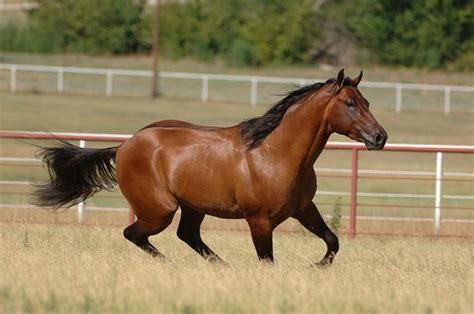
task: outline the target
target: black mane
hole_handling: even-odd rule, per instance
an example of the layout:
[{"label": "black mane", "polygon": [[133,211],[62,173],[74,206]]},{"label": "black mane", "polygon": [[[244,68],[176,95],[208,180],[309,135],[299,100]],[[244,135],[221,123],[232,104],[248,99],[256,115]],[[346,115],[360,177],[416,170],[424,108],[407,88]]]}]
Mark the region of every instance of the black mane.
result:
[{"label": "black mane", "polygon": [[[325,82],[320,82],[305,86],[289,92],[287,96],[272,106],[264,115],[241,122],[241,132],[242,136],[247,142],[248,149],[251,149],[259,145],[280,123],[288,108],[297,103],[318,90],[327,83],[335,83],[336,79],[330,79]],[[351,81],[348,77],[344,81],[344,85],[350,85]]]}]

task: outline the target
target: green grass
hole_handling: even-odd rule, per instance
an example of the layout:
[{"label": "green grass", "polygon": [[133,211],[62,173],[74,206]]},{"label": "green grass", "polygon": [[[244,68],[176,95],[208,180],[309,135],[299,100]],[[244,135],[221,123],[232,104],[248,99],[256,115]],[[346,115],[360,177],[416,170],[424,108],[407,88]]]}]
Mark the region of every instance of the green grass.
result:
[{"label": "green grass", "polygon": [[208,264],[176,237],[174,229],[168,229],[151,240],[170,260],[166,262],[153,259],[121,237],[121,228],[42,225],[2,224],[0,231],[0,261],[2,265],[2,275],[0,281],[0,311],[5,313],[14,312],[155,312],[178,313],[429,313],[470,313],[472,309],[472,257],[471,243],[463,241],[419,239],[362,238],[352,241],[341,239],[341,249],[332,267],[325,270],[310,268],[311,263],[320,259],[324,253],[323,242],[308,233],[276,234],[274,241],[276,265],[269,265],[258,263],[249,233],[217,231],[204,231],[203,238],[230,266]]}]

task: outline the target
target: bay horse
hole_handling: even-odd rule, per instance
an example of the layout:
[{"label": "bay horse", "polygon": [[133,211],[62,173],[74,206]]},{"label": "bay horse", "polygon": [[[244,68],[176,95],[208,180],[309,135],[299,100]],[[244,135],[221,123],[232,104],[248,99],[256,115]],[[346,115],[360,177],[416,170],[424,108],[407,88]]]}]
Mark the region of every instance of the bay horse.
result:
[{"label": "bay horse", "polygon": [[345,76],[342,69],[336,78],[302,87],[293,91],[270,108],[264,115],[244,121],[237,125],[223,128],[197,125],[181,121],[167,120],[153,123],[143,128],[119,146],[101,149],[81,148],[64,141],[60,145],[42,149],[40,155],[49,169],[50,181],[38,187],[35,193],[37,205],[50,207],[72,206],[103,189],[109,190],[117,184],[133,210],[137,219],[123,231],[124,237],[152,256],[164,257],[147,239],[161,232],[170,224],[177,210],[181,207],[181,217],[176,235],[203,257],[212,261],[223,261],[202,241],[199,228],[206,214],[222,218],[245,219],[248,223],[258,259],[273,262],[272,231],[282,222],[291,217],[296,219],[308,230],[325,241],[328,250],[318,266],[330,265],[339,249],[338,238],[327,226],[313,201],[317,186],[317,180],[313,165],[325,146],[331,134],[335,132],[364,143],[369,150],[383,148],[388,135],[369,110],[369,104],[357,87],[362,78],[362,72],[354,79]]}]

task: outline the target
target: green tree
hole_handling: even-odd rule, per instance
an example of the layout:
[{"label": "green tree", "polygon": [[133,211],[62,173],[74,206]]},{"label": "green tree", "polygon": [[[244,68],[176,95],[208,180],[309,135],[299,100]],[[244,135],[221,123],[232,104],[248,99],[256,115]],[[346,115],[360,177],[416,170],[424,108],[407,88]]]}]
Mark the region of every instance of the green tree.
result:
[{"label": "green tree", "polygon": [[32,12],[30,18],[32,28],[39,30],[44,34],[61,49],[65,51],[93,53],[128,53],[140,50],[144,27],[142,16],[145,1],[121,0],[104,0],[100,1],[92,0],[43,0],[38,10]]},{"label": "green tree", "polygon": [[469,46],[468,42],[472,42],[472,32],[474,28],[474,2],[467,0],[421,0],[417,1],[403,0],[396,1],[386,0],[361,0],[354,4],[345,2],[346,9],[354,13],[345,21],[346,25],[354,31],[361,43],[367,47],[372,55],[381,63],[410,66],[419,66],[433,68],[443,66],[468,52]]},{"label": "green tree", "polygon": [[185,5],[177,4],[164,6],[162,17],[162,35],[161,40],[164,53],[172,57],[195,56],[206,59],[221,55],[227,62],[237,64],[252,64],[257,65],[278,62],[286,63],[303,61],[305,54],[311,46],[313,39],[318,33],[314,27],[316,18],[312,0],[296,0],[292,1],[280,0],[220,0],[208,1],[190,0]]}]

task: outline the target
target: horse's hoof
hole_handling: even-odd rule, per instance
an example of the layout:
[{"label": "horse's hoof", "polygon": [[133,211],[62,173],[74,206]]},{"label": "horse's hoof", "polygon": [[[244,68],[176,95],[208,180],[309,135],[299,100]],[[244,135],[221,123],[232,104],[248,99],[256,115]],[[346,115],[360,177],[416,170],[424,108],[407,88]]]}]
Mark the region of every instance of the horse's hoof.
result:
[{"label": "horse's hoof", "polygon": [[312,264],[311,267],[321,269],[327,269],[332,263],[331,261],[327,260],[322,260],[322,261],[315,263]]},{"label": "horse's hoof", "polygon": [[209,255],[204,258],[210,263],[215,265],[226,266],[226,267],[230,265],[227,263],[218,256],[216,255]]},{"label": "horse's hoof", "polygon": [[216,265],[224,267],[229,267],[229,264],[221,259],[217,259],[219,260],[210,260],[210,263]]}]

